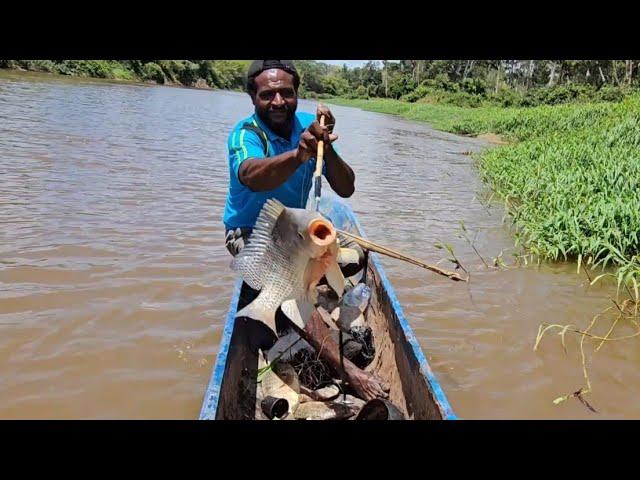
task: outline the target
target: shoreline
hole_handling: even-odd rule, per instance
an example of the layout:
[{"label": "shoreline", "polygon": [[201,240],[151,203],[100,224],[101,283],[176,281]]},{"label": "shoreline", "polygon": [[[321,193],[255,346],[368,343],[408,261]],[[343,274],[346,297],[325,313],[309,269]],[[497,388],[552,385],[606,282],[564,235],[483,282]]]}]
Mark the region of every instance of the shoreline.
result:
[{"label": "shoreline", "polygon": [[[512,145],[518,142],[508,139],[503,135],[487,130],[475,133],[456,130],[457,123],[466,121],[465,117],[480,111],[484,108],[490,108],[494,110],[501,107],[460,107],[444,104],[430,104],[412,103],[389,99],[349,99],[338,97],[317,100],[326,103],[344,107],[359,108],[366,111],[397,116],[407,120],[428,124],[432,129],[468,138],[475,138],[483,140],[494,146]],[[421,110],[420,114],[414,115],[409,114]],[[429,115],[430,108],[433,113]]]},{"label": "shoreline", "polygon": [[78,75],[67,75],[54,72],[50,72],[37,70],[29,70],[18,66],[9,68],[4,67],[0,68],[0,76],[4,73],[10,75],[12,74],[37,77],[43,77],[57,79],[69,79],[93,82],[97,83],[123,85],[179,88],[195,90],[212,91],[220,91],[239,92],[239,90],[227,90],[209,86],[204,80],[192,86],[171,82],[162,84],[151,80],[146,80],[138,79],[134,80],[115,78],[105,78],[92,76]]}]

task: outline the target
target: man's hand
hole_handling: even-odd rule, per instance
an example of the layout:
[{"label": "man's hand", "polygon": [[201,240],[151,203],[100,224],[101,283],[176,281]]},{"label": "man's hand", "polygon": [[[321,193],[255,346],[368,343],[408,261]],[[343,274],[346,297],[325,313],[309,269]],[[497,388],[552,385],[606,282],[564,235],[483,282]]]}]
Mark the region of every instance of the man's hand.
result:
[{"label": "man's hand", "polygon": [[318,141],[324,141],[325,147],[337,140],[338,136],[330,133],[327,126],[320,126],[319,121],[314,121],[302,134],[296,152],[296,157],[300,163],[303,163],[317,155]]},{"label": "man's hand", "polygon": [[333,133],[336,121],[332,113],[326,105],[319,103],[317,110],[317,121],[320,122],[321,116],[324,115],[325,119],[324,123],[327,128],[329,133]]}]

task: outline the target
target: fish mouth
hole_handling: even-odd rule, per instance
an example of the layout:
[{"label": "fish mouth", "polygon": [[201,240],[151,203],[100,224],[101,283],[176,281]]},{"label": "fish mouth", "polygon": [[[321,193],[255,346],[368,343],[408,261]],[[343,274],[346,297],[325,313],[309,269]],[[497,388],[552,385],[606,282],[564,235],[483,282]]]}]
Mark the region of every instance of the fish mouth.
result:
[{"label": "fish mouth", "polygon": [[325,246],[329,245],[335,241],[337,235],[335,229],[331,223],[323,219],[316,219],[309,223],[308,230],[309,235],[313,243],[319,246]]}]

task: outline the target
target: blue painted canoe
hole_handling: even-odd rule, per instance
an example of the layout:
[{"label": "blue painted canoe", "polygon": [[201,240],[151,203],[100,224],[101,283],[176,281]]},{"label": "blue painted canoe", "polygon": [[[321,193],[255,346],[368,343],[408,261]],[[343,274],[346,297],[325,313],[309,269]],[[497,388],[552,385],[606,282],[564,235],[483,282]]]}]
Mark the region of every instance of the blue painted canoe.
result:
[{"label": "blue painted canoe", "polygon": [[[452,420],[456,417],[408,322],[392,287],[376,254],[372,252],[368,256],[366,280],[372,291],[370,303],[366,313],[366,321],[372,328],[376,351],[376,357],[366,369],[375,373],[391,385],[390,400],[403,411],[406,417],[412,419],[439,419]],[[235,317],[238,307],[242,308],[242,280],[237,280],[214,368],[205,395],[199,418],[203,420],[252,420],[256,418],[256,383],[258,360],[255,348],[251,348],[251,332],[245,319]],[[366,236],[349,205],[333,194],[322,197],[320,210],[339,229]]]}]

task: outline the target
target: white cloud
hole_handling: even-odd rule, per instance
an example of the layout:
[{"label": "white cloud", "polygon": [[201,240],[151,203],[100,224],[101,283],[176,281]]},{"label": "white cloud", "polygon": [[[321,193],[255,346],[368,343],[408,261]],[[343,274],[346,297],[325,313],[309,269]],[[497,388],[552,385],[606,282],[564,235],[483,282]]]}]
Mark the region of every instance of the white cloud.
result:
[{"label": "white cloud", "polygon": [[[361,67],[367,62],[371,61],[371,59],[367,60],[319,60],[317,61],[333,65],[341,66],[346,64],[348,68],[352,68]],[[401,60],[388,60],[388,62],[396,63]],[[372,60],[377,62],[382,62],[382,60]]]},{"label": "white cloud", "polygon": [[333,65],[341,66],[344,64],[346,64],[348,68],[353,68],[360,67],[369,61],[370,60],[318,60],[321,62]]}]

